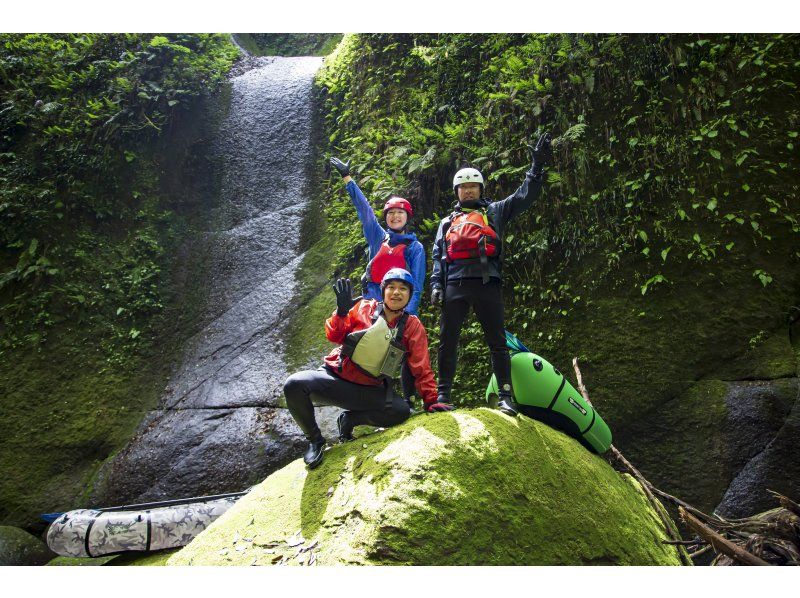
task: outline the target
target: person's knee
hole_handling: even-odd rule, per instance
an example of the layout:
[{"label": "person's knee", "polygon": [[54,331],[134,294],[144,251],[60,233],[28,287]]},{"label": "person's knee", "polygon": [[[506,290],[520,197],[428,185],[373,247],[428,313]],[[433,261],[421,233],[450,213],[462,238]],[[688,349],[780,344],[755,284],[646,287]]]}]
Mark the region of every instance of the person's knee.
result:
[{"label": "person's knee", "polygon": [[392,413],[392,417],[393,423],[390,425],[397,425],[407,420],[411,413],[411,405],[407,401],[404,400],[400,401],[396,401],[393,406]]},{"label": "person's knee", "polygon": [[301,372],[290,375],[285,381],[283,389],[287,404],[301,399],[305,393],[304,377],[302,372]]}]

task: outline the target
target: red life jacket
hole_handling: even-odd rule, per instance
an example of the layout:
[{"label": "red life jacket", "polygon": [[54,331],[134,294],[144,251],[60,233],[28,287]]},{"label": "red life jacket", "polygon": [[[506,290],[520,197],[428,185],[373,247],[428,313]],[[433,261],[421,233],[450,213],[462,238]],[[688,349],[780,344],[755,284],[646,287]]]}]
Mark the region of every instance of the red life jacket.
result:
[{"label": "red life jacket", "polygon": [[499,241],[496,233],[489,224],[486,212],[481,209],[468,212],[457,212],[452,215],[450,225],[445,236],[445,242],[447,261],[478,259],[484,261],[486,257],[493,257],[499,254]]},{"label": "red life jacket", "polygon": [[393,268],[400,268],[408,270],[404,254],[405,249],[408,243],[402,242],[392,248],[389,244],[389,236],[387,235],[382,243],[378,252],[372,260],[368,263],[365,274],[365,278],[375,283],[380,284],[386,272]]}]

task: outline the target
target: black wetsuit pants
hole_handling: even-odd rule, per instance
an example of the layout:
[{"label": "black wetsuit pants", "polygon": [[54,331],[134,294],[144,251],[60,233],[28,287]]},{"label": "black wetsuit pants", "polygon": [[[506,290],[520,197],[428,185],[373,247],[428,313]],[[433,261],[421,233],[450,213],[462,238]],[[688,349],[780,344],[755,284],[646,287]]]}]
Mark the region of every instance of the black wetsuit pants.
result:
[{"label": "black wetsuit pants", "polygon": [[440,319],[440,345],[438,351],[439,374],[438,379],[438,394],[449,400],[456,369],[457,346],[462,327],[471,305],[483,330],[485,340],[490,349],[492,366],[501,393],[511,395],[511,375],[510,356],[506,343],[504,325],[504,311],[500,280],[493,278],[485,285],[481,279],[460,279],[449,281],[445,290]]},{"label": "black wetsuit pants", "polygon": [[387,404],[387,387],[356,384],[340,378],[324,367],[314,370],[301,371],[290,376],[285,382],[284,391],[288,408],[292,416],[309,441],[320,441],[323,437],[315,419],[314,406],[324,405],[335,406],[350,411],[350,420],[356,425],[369,425],[379,427],[389,427],[402,423],[410,416],[409,404],[400,396],[392,390]]},{"label": "black wetsuit pants", "polygon": [[403,396],[406,401],[410,402],[415,395],[415,379],[406,360],[404,360],[401,371],[401,383],[403,392]]}]

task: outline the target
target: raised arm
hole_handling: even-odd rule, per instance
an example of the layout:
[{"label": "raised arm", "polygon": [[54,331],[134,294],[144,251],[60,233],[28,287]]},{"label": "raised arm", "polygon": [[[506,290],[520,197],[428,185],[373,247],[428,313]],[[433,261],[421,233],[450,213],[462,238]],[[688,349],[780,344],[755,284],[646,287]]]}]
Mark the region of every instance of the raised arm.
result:
[{"label": "raised arm", "polygon": [[526,173],[525,179],[518,189],[506,199],[494,203],[495,209],[503,225],[515,218],[526,210],[530,208],[540,193],[542,188],[544,166],[548,164],[552,159],[551,139],[549,133],[545,133],[540,137],[535,146],[528,145],[531,155],[531,167]]},{"label": "raised arm", "polygon": [[344,163],[337,158],[333,157],[330,161],[331,165],[339,172],[346,187],[346,189],[357,212],[358,217],[362,225],[362,230],[365,238],[369,245],[371,257],[376,254],[386,234],[386,232],[378,221],[372,208],[360,189],[350,175],[350,162]]}]

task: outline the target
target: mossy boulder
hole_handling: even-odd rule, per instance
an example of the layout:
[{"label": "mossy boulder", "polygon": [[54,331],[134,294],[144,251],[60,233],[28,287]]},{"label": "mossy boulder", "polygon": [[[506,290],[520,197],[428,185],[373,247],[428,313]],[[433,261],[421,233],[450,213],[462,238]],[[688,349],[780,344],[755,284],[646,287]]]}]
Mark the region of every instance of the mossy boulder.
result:
[{"label": "mossy boulder", "polygon": [[13,566],[44,565],[55,556],[43,542],[34,536],[22,529],[10,526],[0,526],[0,565]]},{"label": "mossy boulder", "polygon": [[333,446],[318,469],[308,471],[300,459],[273,473],[191,543],[168,559],[167,565],[372,564],[459,565],[545,565],[570,564],[680,565],[677,549],[661,543],[667,536],[660,520],[633,478],[615,472],[603,458],[589,452],[573,439],[525,416],[514,419],[486,408],[413,417],[401,426],[357,438],[354,442]]}]

